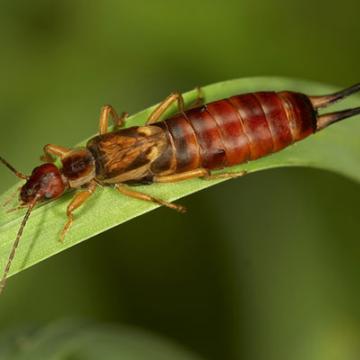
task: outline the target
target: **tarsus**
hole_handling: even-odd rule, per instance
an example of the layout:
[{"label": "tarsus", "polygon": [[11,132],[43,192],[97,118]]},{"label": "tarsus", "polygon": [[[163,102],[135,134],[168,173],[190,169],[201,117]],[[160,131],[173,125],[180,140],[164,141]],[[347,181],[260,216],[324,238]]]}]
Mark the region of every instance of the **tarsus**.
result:
[{"label": "tarsus", "polygon": [[317,122],[317,130],[320,130],[328,126],[333,123],[337,122],[350,117],[360,114],[360,107],[356,107],[358,108],[349,109],[341,111],[325,114],[318,117]]}]

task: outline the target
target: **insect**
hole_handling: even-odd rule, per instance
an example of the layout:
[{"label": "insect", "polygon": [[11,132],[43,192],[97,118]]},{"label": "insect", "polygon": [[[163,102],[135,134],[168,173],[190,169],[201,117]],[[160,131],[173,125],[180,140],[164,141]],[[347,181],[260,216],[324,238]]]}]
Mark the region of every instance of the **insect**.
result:
[{"label": "insect", "polygon": [[[360,107],[321,115],[317,111],[360,90],[360,83],[341,91],[327,96],[307,96],[301,93],[287,91],[279,92],[258,92],[239,95],[202,105],[201,89],[198,89],[197,100],[190,109],[186,109],[182,95],[177,92],[172,93],[151,113],[145,125],[124,128],[127,112],[119,116],[111,105],[103,106],[100,114],[99,127],[99,134],[88,141],[84,148],[71,149],[51,144],[44,146],[44,154],[41,158],[45,163],[35,168],[29,176],[22,174],[0,156],[0,161],[18,177],[27,181],[20,189],[20,202],[27,210],[19,229],[0,282],[0,294],[4,288],[9,270],[26,223],[35,205],[43,201],[59,198],[68,191],[75,189],[79,190],[67,207],[67,220],[61,233],[61,242],[74,221],[73,213],[95,192],[97,185],[106,185],[114,187],[118,192],[130,197],[163,205],[181,212],[185,211],[184,207],[151,196],[134,189],[128,185],[174,182],[194,178],[214,179],[219,178],[232,178],[245,175],[245,172],[225,172],[213,174],[212,170],[221,169],[256,159],[278,151],[338,121],[360,113]],[[161,122],[162,114],[176,101],[179,113]],[[110,116],[116,126],[112,132],[107,131]],[[62,166],[58,167],[54,164],[55,158],[60,158]]]}]

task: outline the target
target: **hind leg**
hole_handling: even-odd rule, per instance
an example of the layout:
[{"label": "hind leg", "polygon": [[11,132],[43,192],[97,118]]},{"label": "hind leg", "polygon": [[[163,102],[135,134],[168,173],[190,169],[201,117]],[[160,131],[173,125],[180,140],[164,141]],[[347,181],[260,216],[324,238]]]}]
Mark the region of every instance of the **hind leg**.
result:
[{"label": "hind leg", "polygon": [[[159,121],[163,114],[171,107],[174,102],[177,102],[178,108],[179,113],[185,113],[185,106],[183,96],[180,92],[177,91],[172,93],[156,107],[154,111],[150,115],[145,125],[150,125]],[[191,104],[189,108],[200,106],[203,104],[204,98],[201,87],[196,87],[197,94],[196,96],[195,103]]]},{"label": "hind leg", "polygon": [[63,158],[70,150],[68,148],[52,144],[48,144],[43,147],[43,151],[44,153],[40,158],[42,161],[47,162],[53,162],[55,161],[54,156],[57,157]]}]

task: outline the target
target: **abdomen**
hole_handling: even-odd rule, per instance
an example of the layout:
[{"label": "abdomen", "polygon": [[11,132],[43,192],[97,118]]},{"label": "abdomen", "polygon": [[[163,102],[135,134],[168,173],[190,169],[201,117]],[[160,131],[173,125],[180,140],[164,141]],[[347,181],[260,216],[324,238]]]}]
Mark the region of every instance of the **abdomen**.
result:
[{"label": "abdomen", "polygon": [[210,103],[202,107],[193,109],[156,124],[167,131],[172,145],[172,162],[177,173],[194,169],[201,167],[209,169],[221,168],[257,159],[271,153],[278,151],[291,144],[313,133],[316,129],[316,113],[308,97],[300,93],[286,92],[279,93],[271,92],[258,92],[236,96]]}]

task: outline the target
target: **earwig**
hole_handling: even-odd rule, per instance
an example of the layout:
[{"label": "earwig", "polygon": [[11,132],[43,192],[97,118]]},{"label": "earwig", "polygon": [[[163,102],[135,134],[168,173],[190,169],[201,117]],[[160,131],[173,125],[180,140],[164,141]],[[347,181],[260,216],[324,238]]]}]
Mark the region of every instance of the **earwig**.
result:
[{"label": "earwig", "polygon": [[[360,91],[360,83],[346,89],[326,96],[308,96],[304,94],[290,91],[274,92],[259,92],[244,94],[201,105],[203,101],[200,88],[194,105],[185,110],[183,96],[177,92],[171,94],[151,113],[145,125],[123,128],[127,117],[127,113],[118,116],[114,108],[109,105],[103,107],[100,114],[99,134],[88,141],[84,148],[71,149],[51,144],[44,146],[44,154],[41,158],[45,163],[35,168],[30,176],[25,175],[18,171],[0,156],[0,161],[19,178],[27,181],[20,189],[20,206],[27,208],[0,281],[0,294],[4,289],[8,273],[23,231],[33,209],[39,202],[58,198],[70,190],[79,189],[67,208],[67,220],[60,237],[62,242],[74,220],[73,212],[83,204],[95,191],[98,185],[112,186],[120,193],[140,200],[152,202],[183,212],[184,207],[148,195],[132,188],[128,185],[173,182],[194,178],[212,179],[221,178],[232,178],[242,176],[247,172],[225,172],[213,174],[212,170],[224,168],[254,160],[278,151],[338,121],[360,114],[360,107],[319,115],[318,110]],[[161,117],[174,102],[177,102],[179,113],[163,121]],[[113,119],[115,126],[114,131],[108,132],[109,116]],[[55,158],[60,158],[62,165],[57,167],[54,163]]]}]

